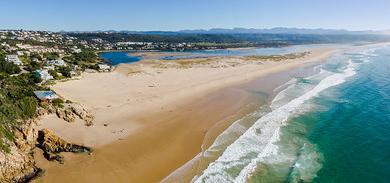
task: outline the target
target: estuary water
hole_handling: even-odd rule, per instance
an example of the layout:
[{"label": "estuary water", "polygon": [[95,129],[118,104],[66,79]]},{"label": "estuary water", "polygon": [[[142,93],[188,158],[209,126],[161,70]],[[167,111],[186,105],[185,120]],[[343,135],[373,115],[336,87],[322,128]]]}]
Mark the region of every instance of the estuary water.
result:
[{"label": "estuary water", "polygon": [[[311,49],[331,46],[328,44],[311,44],[307,45],[298,45],[283,47],[261,48],[253,48],[231,49],[204,50],[198,50],[178,52],[160,52],[163,53],[172,53],[172,56],[162,56],[158,59],[165,60],[174,60],[186,58],[200,58],[220,56],[242,56],[265,55],[273,55],[286,54],[306,51]],[[139,61],[143,59],[141,56],[132,56],[131,54],[137,51],[125,51],[121,52],[116,51],[114,52],[103,52],[98,55],[108,63],[112,65],[116,65],[124,63],[131,63]],[[184,53],[187,55],[175,55],[175,53]]]},{"label": "estuary water", "polygon": [[241,120],[237,121],[215,140],[214,144],[202,153],[203,158],[214,159],[206,168],[200,171],[191,181],[196,182],[330,182],[340,183],[359,182],[390,182],[390,46],[378,46],[376,47],[357,47],[345,50],[330,57],[324,64],[317,66],[315,74],[304,78],[293,78],[278,89],[276,96],[266,109],[262,109],[252,114],[260,117],[251,125],[246,124]]}]

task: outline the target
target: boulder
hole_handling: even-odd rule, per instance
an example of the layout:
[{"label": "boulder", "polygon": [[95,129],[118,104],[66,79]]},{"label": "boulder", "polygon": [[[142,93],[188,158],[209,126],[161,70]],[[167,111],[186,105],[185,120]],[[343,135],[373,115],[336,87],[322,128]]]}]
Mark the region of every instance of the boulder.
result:
[{"label": "boulder", "polygon": [[72,110],[68,108],[57,108],[56,113],[58,117],[66,121],[72,123],[70,122],[74,122],[76,118],[76,114],[74,114]]},{"label": "boulder", "polygon": [[93,124],[94,116],[92,115],[90,111],[80,104],[74,103],[68,103],[62,108],[58,108],[56,109],[56,113],[59,118],[63,119],[68,122],[74,122],[77,117],[85,121],[85,125],[88,126],[94,125]]},{"label": "boulder", "polygon": [[72,152],[76,153],[91,152],[91,149],[87,147],[80,145],[69,143],[54,134],[54,133],[47,129],[44,129],[38,132],[38,140],[37,138],[38,146],[44,151],[44,155],[46,159],[59,161],[61,163],[63,162],[63,158],[59,154],[59,153],[64,152]]},{"label": "boulder", "polygon": [[91,126],[93,123],[94,117],[89,110],[80,104],[74,103],[73,102],[70,106],[70,107],[75,114],[81,119],[85,121],[85,123],[87,126]]}]

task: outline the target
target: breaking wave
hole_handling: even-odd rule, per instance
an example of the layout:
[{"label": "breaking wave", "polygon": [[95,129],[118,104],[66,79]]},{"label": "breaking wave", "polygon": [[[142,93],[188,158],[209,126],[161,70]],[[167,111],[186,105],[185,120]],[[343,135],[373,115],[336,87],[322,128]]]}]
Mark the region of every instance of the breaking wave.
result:
[{"label": "breaking wave", "polygon": [[[318,82],[317,86],[305,88],[305,93],[287,102],[283,105],[273,105],[272,111],[264,115],[259,119],[235,141],[230,145],[226,149],[218,159],[210,164],[203,172],[200,176],[194,178],[193,181],[197,183],[204,182],[246,182],[256,169],[258,164],[265,161],[265,158],[271,155],[278,155],[278,147],[275,142],[279,142],[281,126],[284,126],[289,118],[296,114],[305,102],[317,96],[321,92],[329,88],[345,82],[347,78],[356,74],[355,68],[356,64],[349,60],[348,64],[344,70],[340,72],[333,72],[325,71],[331,74]],[[307,159],[298,158],[290,175],[293,180],[297,173],[293,172],[303,172],[299,168]],[[305,178],[310,180],[310,171],[306,174],[299,174]],[[277,99],[278,100],[282,99],[286,93],[282,91]],[[318,156],[315,154],[310,154],[313,156]],[[324,70],[319,73],[323,74]],[[289,90],[290,86],[285,89]],[[315,168],[313,171],[317,171]]]}]

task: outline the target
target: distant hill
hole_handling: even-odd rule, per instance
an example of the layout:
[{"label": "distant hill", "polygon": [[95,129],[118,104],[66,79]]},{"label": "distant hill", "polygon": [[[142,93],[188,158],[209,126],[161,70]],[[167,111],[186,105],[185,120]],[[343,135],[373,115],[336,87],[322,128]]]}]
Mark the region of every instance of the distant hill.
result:
[{"label": "distant hill", "polygon": [[390,30],[385,30],[381,31],[376,31],[377,35],[378,34],[390,35]]},{"label": "distant hill", "polygon": [[90,41],[94,39],[99,38],[112,43],[121,42],[153,42],[176,43],[206,43],[229,44],[249,44],[247,43],[258,45],[283,45],[306,44],[329,43],[341,43],[364,42],[373,42],[390,41],[390,36],[388,35],[367,34],[359,33],[346,33],[343,31],[339,31],[333,33],[321,34],[307,31],[307,33],[298,32],[288,33],[257,33],[241,32],[235,33],[230,31],[226,32],[216,31],[211,33],[198,31],[199,32],[123,32],[109,32],[111,33],[103,32],[76,32],[66,33],[67,35],[84,40]]},{"label": "distant hill", "polygon": [[72,32],[73,33],[101,33],[105,32],[114,33],[139,34],[154,35],[166,35],[189,34],[300,34],[323,35],[354,35],[377,34],[383,34],[390,35],[390,30],[373,31],[371,30],[356,31],[352,31],[341,29],[324,29],[320,28],[316,29],[294,28],[277,27],[275,28],[265,29],[243,28],[223,29],[225,28],[214,28],[206,30],[204,29],[192,29],[176,31],[137,31],[119,30],[121,31],[113,30],[109,30],[87,31],[60,31],[66,33]]},{"label": "distant hill", "polygon": [[207,30],[200,29],[196,30],[186,30],[178,31],[181,33],[204,34],[321,34],[325,35],[346,34],[372,34],[376,32],[372,31],[351,31],[340,29],[320,29],[322,28],[316,29],[295,28],[291,28],[277,27],[278,28],[264,29],[259,29],[249,28],[251,29],[243,28],[237,28],[229,29],[215,28]]}]

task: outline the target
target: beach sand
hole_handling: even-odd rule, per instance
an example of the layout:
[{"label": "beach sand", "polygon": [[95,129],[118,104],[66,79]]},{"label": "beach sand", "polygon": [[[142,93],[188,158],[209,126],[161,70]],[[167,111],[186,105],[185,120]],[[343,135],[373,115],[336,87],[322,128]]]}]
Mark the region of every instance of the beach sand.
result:
[{"label": "beach sand", "polygon": [[[212,67],[208,64],[188,68],[162,67],[142,61],[135,64],[119,66],[114,72],[106,73],[84,74],[82,79],[55,84],[53,89],[62,96],[72,101],[81,103],[91,110],[95,117],[94,126],[86,128],[80,120],[73,123],[67,123],[54,116],[47,116],[42,119],[40,128],[48,128],[68,141],[93,147],[95,150],[92,155],[83,155],[65,154],[65,165],[44,161],[38,150],[37,157],[38,165],[46,170],[44,176],[35,182],[158,182],[201,152],[201,149],[210,145],[217,136],[233,122],[266,101],[243,85],[247,83],[253,81],[257,78],[263,78],[275,73],[284,72],[297,68],[315,64],[335,52],[335,49],[327,48],[312,50],[311,54],[302,58],[278,62],[246,62],[242,64],[231,66]],[[275,82],[271,82],[267,88],[277,87]],[[222,59],[218,64],[225,64]],[[231,57],[225,62],[232,62]]]}]

